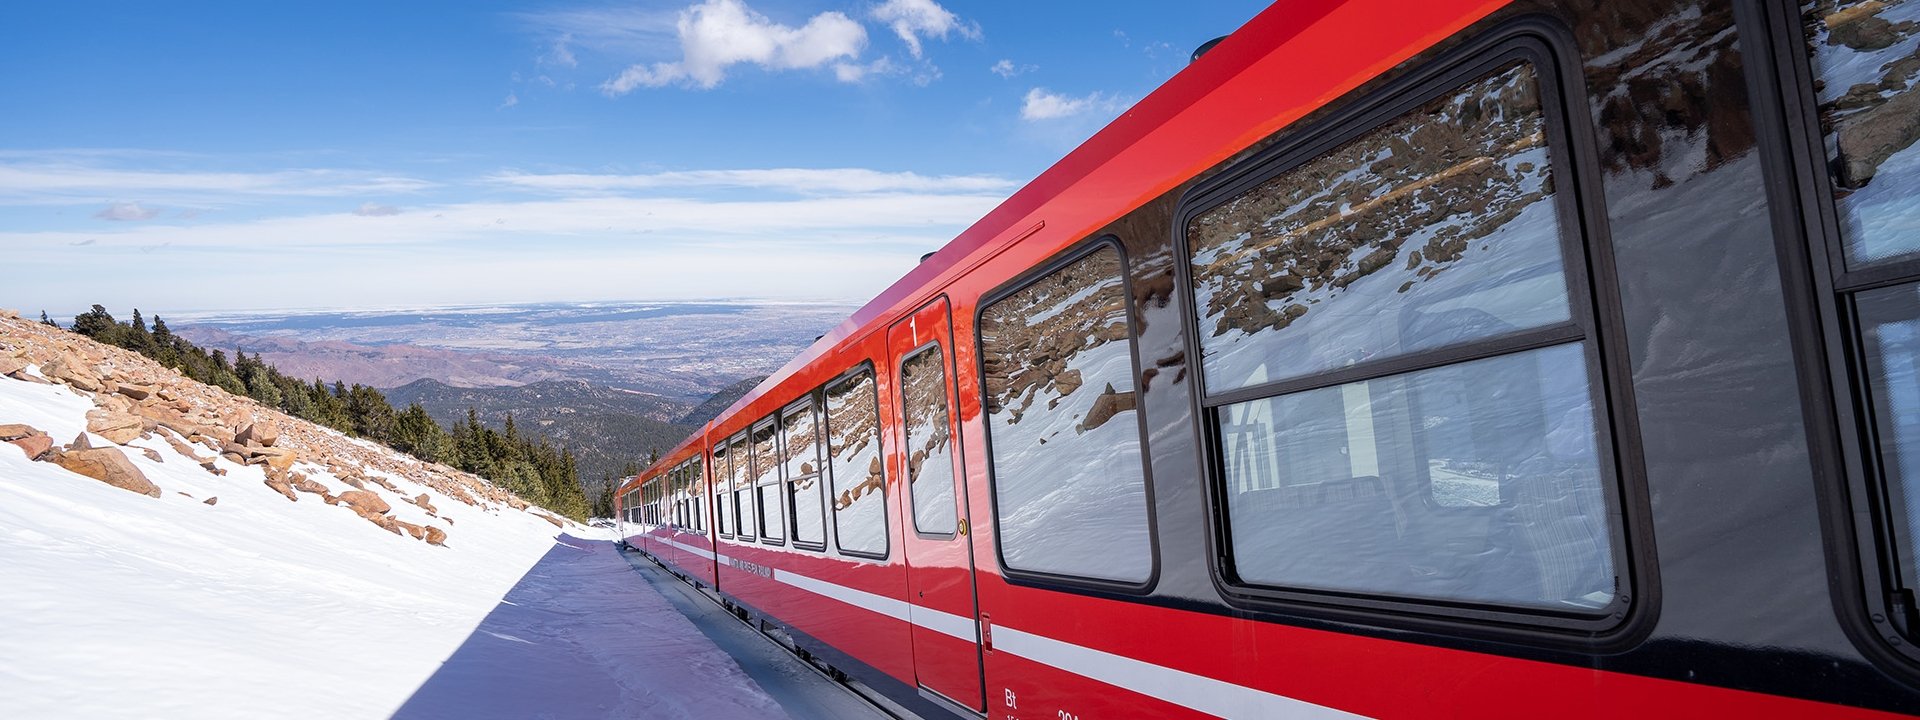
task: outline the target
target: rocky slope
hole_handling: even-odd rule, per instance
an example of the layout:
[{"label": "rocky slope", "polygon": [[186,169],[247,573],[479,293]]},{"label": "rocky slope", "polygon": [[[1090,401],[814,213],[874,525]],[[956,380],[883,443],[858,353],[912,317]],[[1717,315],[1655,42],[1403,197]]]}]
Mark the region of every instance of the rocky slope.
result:
[{"label": "rocky slope", "polygon": [[[382,531],[440,546],[454,533],[453,522],[434,502],[462,504],[490,512],[529,512],[559,527],[570,523],[529,504],[481,478],[441,465],[421,462],[386,448],[356,440],[187,378],[136,353],[106,346],[69,332],[19,318],[14,311],[0,310],[0,381],[63,386],[94,405],[85,415],[85,430],[65,442],[26,418],[0,417],[0,438],[31,459],[69,469],[76,479],[88,478],[165,502],[200,502],[216,506],[220,496],[238,493],[276,493],[290,502],[308,501],[350,512]],[[202,499],[155,483],[142,468],[146,463],[166,463],[168,457],[197,465],[200,471],[219,480],[219,493]]]}]

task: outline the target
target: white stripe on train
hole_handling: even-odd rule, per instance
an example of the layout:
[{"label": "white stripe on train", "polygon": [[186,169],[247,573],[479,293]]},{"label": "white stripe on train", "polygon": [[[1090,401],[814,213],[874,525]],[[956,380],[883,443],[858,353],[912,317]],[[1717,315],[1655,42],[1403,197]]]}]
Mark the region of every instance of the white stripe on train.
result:
[{"label": "white stripe on train", "polygon": [[[1001,625],[994,626],[994,652],[1007,652],[1031,661],[1217,717],[1238,719],[1323,718],[1365,718],[1359,715],[1079,645]],[[978,623],[970,619],[773,567],[773,580],[808,592],[970,642],[977,641]],[[663,538],[650,538],[706,559],[731,560],[728,556]]]}]

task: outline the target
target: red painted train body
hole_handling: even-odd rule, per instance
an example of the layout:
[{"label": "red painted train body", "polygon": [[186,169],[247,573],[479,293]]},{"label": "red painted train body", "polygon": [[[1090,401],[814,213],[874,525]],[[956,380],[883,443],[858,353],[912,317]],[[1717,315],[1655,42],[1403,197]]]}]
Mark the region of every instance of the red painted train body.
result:
[{"label": "red painted train body", "polygon": [[1920,677],[1901,458],[1920,445],[1919,221],[1907,212],[1920,181],[1914,112],[1920,2],[1598,0],[1299,0],[1268,9],[989,214],[619,492],[627,542],[870,690],[923,715],[1032,719],[1182,717],[1870,717],[1920,712]]}]

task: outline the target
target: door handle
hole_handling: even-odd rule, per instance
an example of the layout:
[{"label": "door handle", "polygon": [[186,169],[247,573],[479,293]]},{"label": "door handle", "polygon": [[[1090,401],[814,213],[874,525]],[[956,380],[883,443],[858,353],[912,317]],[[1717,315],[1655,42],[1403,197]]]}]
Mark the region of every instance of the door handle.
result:
[{"label": "door handle", "polygon": [[969,524],[967,518],[960,518],[958,521],[958,536],[967,536],[969,533]]}]

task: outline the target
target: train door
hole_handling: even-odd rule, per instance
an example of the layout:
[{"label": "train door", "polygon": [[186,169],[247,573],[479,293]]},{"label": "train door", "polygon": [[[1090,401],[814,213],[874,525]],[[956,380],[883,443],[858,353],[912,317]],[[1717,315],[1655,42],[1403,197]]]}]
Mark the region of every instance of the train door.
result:
[{"label": "train door", "polygon": [[968,508],[955,413],[950,309],[943,296],[893,326],[888,333],[889,354],[896,377],[898,472],[906,491],[898,494],[902,510],[912,647],[918,686],[974,711],[984,710],[984,694]]}]

